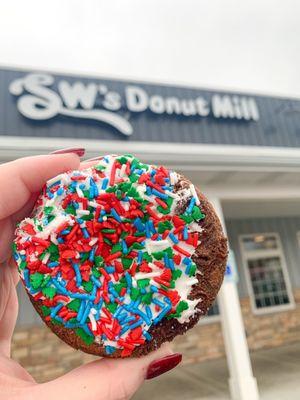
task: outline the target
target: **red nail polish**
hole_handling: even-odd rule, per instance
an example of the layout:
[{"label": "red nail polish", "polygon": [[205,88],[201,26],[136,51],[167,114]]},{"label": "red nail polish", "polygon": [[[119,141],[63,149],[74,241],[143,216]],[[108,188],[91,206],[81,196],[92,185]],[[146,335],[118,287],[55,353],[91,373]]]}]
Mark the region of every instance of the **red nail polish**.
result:
[{"label": "red nail polish", "polygon": [[182,354],[178,353],[173,354],[160,359],[154,361],[149,365],[146,376],[146,379],[151,379],[156,377],[176,367],[182,360]]},{"label": "red nail polish", "polygon": [[65,148],[67,149],[62,149],[56,150],[50,153],[51,154],[65,154],[72,153],[76,154],[80,157],[82,157],[85,153],[85,149],[83,148]]}]

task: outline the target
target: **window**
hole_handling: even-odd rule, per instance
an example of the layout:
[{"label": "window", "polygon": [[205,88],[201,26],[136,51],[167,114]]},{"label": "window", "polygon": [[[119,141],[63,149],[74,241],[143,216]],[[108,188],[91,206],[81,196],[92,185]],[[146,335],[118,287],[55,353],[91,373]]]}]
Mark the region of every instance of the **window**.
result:
[{"label": "window", "polygon": [[240,239],[241,252],[244,264],[254,313],[262,313],[282,310],[294,307],[294,302],[290,283],[285,260],[280,240],[279,235],[275,233],[268,233],[266,234],[242,235]]}]

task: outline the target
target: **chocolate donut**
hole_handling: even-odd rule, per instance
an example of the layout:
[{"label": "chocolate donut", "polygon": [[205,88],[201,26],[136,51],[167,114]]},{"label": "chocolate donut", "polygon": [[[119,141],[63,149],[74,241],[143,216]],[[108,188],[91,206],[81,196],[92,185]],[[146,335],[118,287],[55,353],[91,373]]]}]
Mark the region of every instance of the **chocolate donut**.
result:
[{"label": "chocolate donut", "polygon": [[158,348],[164,341],[170,341],[194,326],[201,316],[205,315],[215,298],[223,279],[227,256],[227,244],[219,220],[207,199],[184,177],[163,167],[144,164],[132,155],[127,154],[121,156],[109,155],[104,157],[93,167],[83,170],[64,173],[48,181],[40,194],[30,218],[26,218],[17,226],[14,244],[14,256],[22,282],[34,307],[44,321],[53,332],[72,347],[96,355],[108,357],[127,357],[140,356]]}]

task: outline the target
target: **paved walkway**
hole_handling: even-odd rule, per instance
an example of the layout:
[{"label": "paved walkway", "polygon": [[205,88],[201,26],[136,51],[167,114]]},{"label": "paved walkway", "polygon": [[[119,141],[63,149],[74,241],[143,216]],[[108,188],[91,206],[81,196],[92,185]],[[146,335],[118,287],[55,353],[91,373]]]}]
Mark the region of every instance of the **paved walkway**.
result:
[{"label": "paved walkway", "polygon": [[[188,365],[178,368],[171,372],[161,377],[148,382],[134,395],[134,400],[230,400],[227,382],[228,378],[228,372],[225,359],[221,359],[192,365]],[[251,354],[254,372],[257,379],[260,393],[260,400],[300,400],[300,341],[299,343],[280,347],[280,348],[256,351]]]}]

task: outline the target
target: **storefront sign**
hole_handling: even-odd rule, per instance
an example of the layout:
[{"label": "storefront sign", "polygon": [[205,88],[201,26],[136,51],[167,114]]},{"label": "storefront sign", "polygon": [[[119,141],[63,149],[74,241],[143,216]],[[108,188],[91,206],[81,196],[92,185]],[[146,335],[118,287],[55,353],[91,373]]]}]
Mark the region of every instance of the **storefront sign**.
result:
[{"label": "storefront sign", "polygon": [[[107,85],[94,82],[85,83],[81,81],[70,82],[64,79],[56,81],[54,76],[44,73],[32,73],[12,81],[9,87],[10,94],[18,97],[17,108],[24,117],[34,120],[47,120],[60,115],[69,117],[99,121],[113,127],[125,135],[130,135],[134,132],[129,116],[124,116],[118,112],[126,110],[130,113],[142,113],[149,112],[160,115],[205,118],[209,116],[216,119],[226,119],[244,121],[259,121],[259,111],[254,98],[235,95],[213,94],[210,99],[200,96],[189,98],[183,98],[176,96],[163,96],[159,94],[149,94],[146,89],[138,85],[125,85],[123,93],[112,90]],[[57,90],[51,88],[56,83]]]}]

